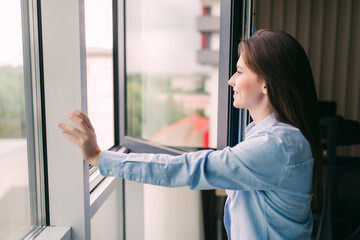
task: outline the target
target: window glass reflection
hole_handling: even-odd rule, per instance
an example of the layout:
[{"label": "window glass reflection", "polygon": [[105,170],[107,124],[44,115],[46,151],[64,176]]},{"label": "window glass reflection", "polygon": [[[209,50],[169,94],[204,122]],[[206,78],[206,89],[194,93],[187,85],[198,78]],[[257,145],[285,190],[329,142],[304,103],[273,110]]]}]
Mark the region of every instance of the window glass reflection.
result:
[{"label": "window glass reflection", "polygon": [[127,122],[126,135],[167,146],[193,148],[216,148],[218,74],[219,23],[220,5],[219,1],[212,1],[186,0],[182,1],[150,0],[134,0],[126,2],[126,92]]}]

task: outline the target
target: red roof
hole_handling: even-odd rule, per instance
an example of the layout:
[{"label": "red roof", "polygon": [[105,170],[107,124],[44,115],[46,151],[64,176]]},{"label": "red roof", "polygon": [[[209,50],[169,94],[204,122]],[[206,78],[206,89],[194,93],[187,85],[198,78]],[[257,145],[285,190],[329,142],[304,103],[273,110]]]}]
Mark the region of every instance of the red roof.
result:
[{"label": "red roof", "polygon": [[164,145],[168,146],[187,147],[208,147],[209,124],[209,120],[207,117],[203,117],[196,113],[194,113],[162,129],[151,137],[149,141],[158,143]]}]

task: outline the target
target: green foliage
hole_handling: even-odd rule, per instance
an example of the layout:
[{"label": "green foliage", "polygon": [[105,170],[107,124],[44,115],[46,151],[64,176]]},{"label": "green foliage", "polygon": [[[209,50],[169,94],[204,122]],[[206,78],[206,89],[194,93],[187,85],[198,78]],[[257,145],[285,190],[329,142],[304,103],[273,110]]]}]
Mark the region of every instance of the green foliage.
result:
[{"label": "green foliage", "polygon": [[200,109],[196,110],[196,114],[197,112],[200,116],[205,117],[205,113],[204,109]]},{"label": "green foliage", "polygon": [[25,103],[24,84],[23,71],[22,66],[16,67],[6,66],[2,66],[0,69],[0,138],[22,138],[26,136],[25,127]]},{"label": "green foliage", "polygon": [[[126,83],[127,103],[126,102],[127,110],[126,112],[127,116],[127,130],[126,134],[136,138],[149,138],[165,127],[170,125],[186,117],[188,115],[184,113],[182,105],[178,102],[174,100],[174,94],[180,93],[185,94],[206,94],[205,89],[205,81],[208,77],[204,75],[202,77],[202,84],[200,88],[190,91],[183,91],[180,89],[171,89],[171,78],[162,76],[143,76],[139,74],[135,74],[133,75],[128,75]],[[203,108],[195,111],[202,116],[205,116]]]},{"label": "green foliage", "polygon": [[141,138],[142,136],[142,96],[141,91],[142,93],[141,76],[138,74],[128,76],[126,83],[126,87],[127,91],[126,92],[127,96],[126,98],[127,102],[126,107],[127,107],[126,112],[127,119],[126,126],[126,134],[133,137],[137,138]]}]

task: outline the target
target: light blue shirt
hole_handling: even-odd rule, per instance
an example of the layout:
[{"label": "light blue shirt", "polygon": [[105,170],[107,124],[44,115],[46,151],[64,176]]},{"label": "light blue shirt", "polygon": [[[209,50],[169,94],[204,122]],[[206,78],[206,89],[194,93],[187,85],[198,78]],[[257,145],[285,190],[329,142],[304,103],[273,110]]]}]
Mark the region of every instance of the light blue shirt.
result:
[{"label": "light blue shirt", "polygon": [[118,177],[140,182],[170,187],[188,186],[192,189],[227,189],[228,198],[225,206],[224,223],[229,239],[235,240],[240,239],[311,239],[312,225],[311,198],[313,159],[310,147],[308,142],[297,128],[277,121],[275,115],[271,114],[258,124],[251,123],[246,129],[245,140],[233,147],[227,147],[222,150],[207,150],[187,153],[177,156],[162,154],[124,154],[107,151],[101,154],[99,162],[99,168],[102,175]]}]

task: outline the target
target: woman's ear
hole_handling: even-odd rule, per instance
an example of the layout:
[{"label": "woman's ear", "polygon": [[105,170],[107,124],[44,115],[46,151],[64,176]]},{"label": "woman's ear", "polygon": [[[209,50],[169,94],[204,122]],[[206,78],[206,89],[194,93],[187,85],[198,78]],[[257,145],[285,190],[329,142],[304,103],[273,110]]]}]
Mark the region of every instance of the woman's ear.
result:
[{"label": "woman's ear", "polygon": [[263,94],[265,94],[266,96],[267,92],[267,89],[265,81],[263,83],[263,89],[262,90]]}]

